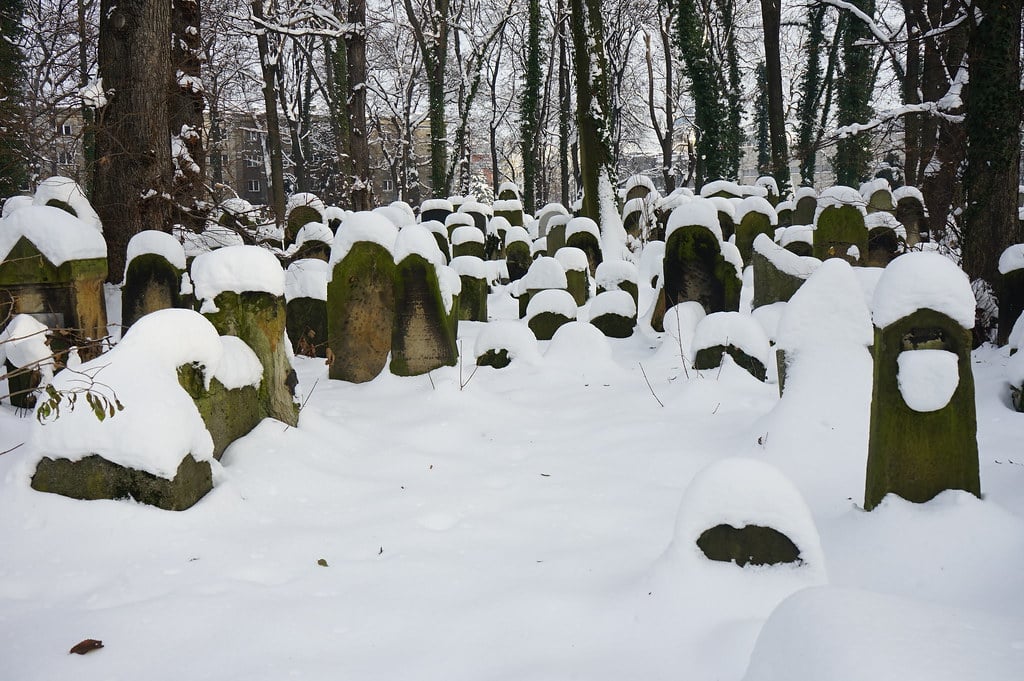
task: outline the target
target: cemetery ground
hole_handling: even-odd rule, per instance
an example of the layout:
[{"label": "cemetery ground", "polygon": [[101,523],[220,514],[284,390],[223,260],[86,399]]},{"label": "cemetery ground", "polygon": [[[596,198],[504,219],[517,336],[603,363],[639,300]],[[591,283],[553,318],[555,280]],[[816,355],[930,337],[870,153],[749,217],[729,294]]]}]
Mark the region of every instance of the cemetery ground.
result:
[{"label": "cemetery ground", "polygon": [[[169,512],[128,501],[81,501],[31,490],[24,446],[32,419],[0,406],[0,675],[19,681],[66,679],[429,680],[684,680],[1024,679],[1024,415],[1012,410],[1004,377],[1008,351],[987,346],[973,352],[983,499],[952,490],[923,505],[889,497],[869,514],[863,508],[871,386],[871,358],[845,358],[825,371],[793,379],[780,400],[773,368],[764,384],[727,359],[721,368],[697,372],[680,358],[689,349],[642,328],[625,340],[563,333],[505,369],[474,368],[473,344],[484,323],[460,323],[461,363],[412,378],[384,373],[363,385],[329,380],[323,359],[295,357],[302,407],[297,428],[269,419],[230,447],[214,470],[215,489],[187,511]],[[704,467],[735,457],[771,463],[797,487],[817,528],[803,529],[804,565],[754,568],[709,561],[680,536],[684,526],[744,515],[749,523],[800,525],[807,509],[759,479],[734,479],[702,506],[690,497],[686,521],[676,525],[691,482]],[[490,299],[491,318],[516,319],[516,302],[500,286]],[[73,645],[91,637],[105,646],[83,657],[67,653]]]}]

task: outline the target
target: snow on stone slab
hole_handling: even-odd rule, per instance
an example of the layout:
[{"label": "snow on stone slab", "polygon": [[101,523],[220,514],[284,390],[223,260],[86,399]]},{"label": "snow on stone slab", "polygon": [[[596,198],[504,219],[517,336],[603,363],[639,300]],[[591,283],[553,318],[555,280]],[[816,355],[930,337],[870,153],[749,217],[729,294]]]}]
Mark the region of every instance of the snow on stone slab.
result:
[{"label": "snow on stone slab", "polygon": [[32,197],[19,195],[9,197],[4,201],[2,210],[0,210],[0,218],[5,218],[15,211],[26,206],[34,205]]},{"label": "snow on stone slab", "polygon": [[126,268],[137,257],[148,254],[155,254],[166,260],[174,267],[183,272],[186,268],[186,254],[183,246],[172,234],[155,230],[145,230],[134,235],[128,242],[126,253]]},{"label": "snow on stone slab", "polygon": [[742,196],[743,191],[740,185],[734,182],[725,180],[717,180],[708,183],[702,186],[699,193],[701,197],[707,198],[714,194],[722,192],[730,194],[737,197]]},{"label": "snow on stone slab", "polygon": [[[820,540],[811,512],[798,489],[778,468],[758,459],[730,457],[711,464],[697,473],[685,490],[678,513],[670,554],[685,564],[710,563],[696,543],[704,531],[723,524],[739,529],[753,525],[772,528],[788,537],[798,547],[800,563],[769,566],[749,566],[741,570],[752,573],[780,571],[799,572],[807,586],[827,583],[825,559]],[[736,565],[723,563],[722,567],[737,570]]]},{"label": "snow on stone slab", "polygon": [[339,224],[345,220],[351,212],[336,206],[327,206],[323,214],[323,221],[328,224],[333,221],[337,221]]},{"label": "snow on stone slab", "polygon": [[251,217],[256,211],[252,204],[246,200],[236,197],[232,197],[223,200],[220,204],[220,208],[225,212],[235,216],[244,217]]},{"label": "snow on stone slab", "polygon": [[285,273],[285,300],[289,301],[301,298],[308,298],[325,301],[327,300],[327,284],[331,271],[330,264],[320,259],[312,258],[297,260],[288,267]]},{"label": "snow on stone slab", "polygon": [[821,213],[828,208],[839,207],[847,205],[857,208],[862,215],[866,215],[866,201],[856,189],[847,186],[837,185],[823,190],[817,199],[817,206],[814,218],[814,223],[816,226]]},{"label": "snow on stone slab", "polygon": [[400,229],[394,245],[394,261],[399,263],[410,255],[419,255],[429,262],[437,266],[446,264],[446,260],[431,232],[420,224],[408,224]]},{"label": "snow on stone slab", "polygon": [[893,190],[893,196],[895,203],[905,198],[911,198],[915,199],[924,207],[924,200],[922,192],[919,188],[910,186],[903,186]]},{"label": "snow on stone slab", "polygon": [[101,258],[107,257],[106,243],[102,234],[92,226],[61,209],[48,206],[31,205],[22,208],[0,220],[0,260],[7,258],[11,250],[23,236],[29,241],[52,263],[58,267],[68,261]]},{"label": "snow on stone slab", "polygon": [[865,202],[870,201],[871,196],[878,191],[885,191],[892,195],[891,185],[887,179],[879,177],[864,183],[860,186],[860,193]]},{"label": "snow on stone slab", "polygon": [[563,289],[552,288],[543,290],[531,295],[527,308],[525,318],[526,322],[541,313],[549,312],[562,315],[570,319],[576,319],[578,309],[575,300],[569,292]]},{"label": "snow on stone slab", "polygon": [[874,291],[872,307],[874,323],[878,328],[884,328],[920,309],[930,309],[947,315],[967,330],[974,327],[976,302],[967,276],[957,265],[947,258],[936,253],[922,252],[910,252],[895,258],[885,269]]},{"label": "snow on stone slab", "polygon": [[822,262],[816,258],[805,256],[799,256],[772,241],[768,236],[762,233],[757,236],[753,243],[753,249],[772,263],[775,268],[787,274],[806,279],[817,270]]},{"label": "snow on stone slab", "polygon": [[420,205],[420,213],[436,210],[442,210],[450,212],[455,211],[451,201],[444,199],[429,199],[424,201]]},{"label": "snow on stone slab", "polygon": [[869,232],[874,229],[883,227],[892,230],[901,238],[906,239],[906,229],[890,212],[880,211],[879,212],[871,213],[865,216],[865,226]]},{"label": "snow on stone slab", "polygon": [[574,271],[588,271],[589,267],[589,262],[586,254],[582,249],[567,246],[561,248],[554,254],[554,258],[559,262],[565,272]]},{"label": "snow on stone slab", "polygon": [[486,230],[488,234],[498,235],[502,231],[506,232],[511,228],[511,224],[504,216],[497,216],[489,219],[486,226]]},{"label": "snow on stone slab", "polygon": [[706,316],[698,322],[692,341],[692,349],[695,354],[701,350],[720,345],[732,345],[767,366],[770,349],[769,340],[763,329],[753,317],[737,312],[716,312]]},{"label": "snow on stone slab", "polygon": [[222,355],[212,375],[226,388],[232,390],[250,386],[258,388],[262,380],[264,369],[258,357],[251,347],[238,337],[228,335],[220,337],[222,348]]},{"label": "snow on stone slab", "polygon": [[493,215],[493,208],[489,205],[473,200],[466,200],[459,208],[459,213],[478,213],[490,217]]},{"label": "snow on stone slab", "polygon": [[559,261],[550,256],[543,256],[534,260],[527,272],[520,281],[520,287],[522,291],[533,289],[567,289],[567,282],[565,271]]},{"label": "snow on stone slab", "polygon": [[494,212],[515,212],[523,210],[522,203],[517,199],[511,199],[505,200],[497,199],[493,201],[491,207]]},{"label": "snow on stone slab", "polygon": [[437,220],[427,220],[420,223],[423,227],[429,230],[433,234],[441,234],[447,241],[448,235],[447,229],[443,223]]},{"label": "snow on stone slab", "polygon": [[765,186],[757,184],[751,185],[743,184],[745,185],[740,185],[741,197],[757,197],[766,198],[768,194],[768,188]]},{"label": "snow on stone slab", "polygon": [[723,197],[713,196],[706,199],[713,203],[719,213],[723,213],[729,217],[734,223],[738,222],[737,211],[738,204],[742,203],[742,199],[736,201]]},{"label": "snow on stone slab", "polygon": [[[59,391],[91,389],[112,401],[119,400],[125,408],[100,421],[81,397],[73,411],[63,404],[59,418],[41,423],[32,423],[30,440],[32,468],[44,456],[75,461],[94,453],[116,464],[172,479],[182,459],[190,453],[197,461],[212,460],[213,442],[192,399],[178,382],[177,367],[195,363],[203,368],[207,383],[216,372],[224,351],[224,345],[212,324],[196,311],[181,309],[165,309],[143,316],[131,326],[120,343],[104,355],[83,364],[76,371],[64,370],[55,376],[52,385]],[[96,383],[91,385],[86,377],[91,377]]]},{"label": "snow on stone slab", "polygon": [[656,210],[670,212],[676,208],[690,201],[694,196],[693,192],[687,188],[678,188],[667,195],[656,200],[654,205]]},{"label": "snow on stone slab", "polygon": [[598,329],[589,323],[581,321],[571,321],[558,328],[548,344],[544,359],[562,366],[576,366],[598,362],[610,362],[612,357],[612,349],[607,337]]},{"label": "snow on stone slab", "polygon": [[568,211],[561,203],[547,203],[537,213],[538,219],[548,213],[563,215],[568,215]]},{"label": "snow on stone slab", "polygon": [[703,226],[712,231],[721,242],[722,233],[717,213],[717,207],[715,202],[705,199],[695,197],[674,209],[668,219],[666,230],[666,242],[673,232],[681,227],[695,225]]},{"label": "snow on stone slab", "polygon": [[897,379],[898,387],[905,403],[913,410],[919,412],[932,412],[943,408],[949,403],[959,384],[958,355],[947,350],[933,349],[918,349],[901,351],[897,357],[898,370]]},{"label": "snow on stone slab", "polygon": [[471,225],[460,225],[453,230],[451,234],[451,243],[456,246],[468,243],[479,243],[483,244],[485,241],[485,236],[479,229]]},{"label": "snow on stone slab", "polygon": [[506,230],[505,237],[505,245],[507,246],[512,243],[518,242],[531,243],[529,234],[525,228],[516,226],[511,226]]},{"label": "snow on stone slab", "polygon": [[1024,244],[1014,244],[1003,251],[999,259],[998,266],[999,272],[1004,275],[1017,270],[1024,269]]},{"label": "snow on stone slab", "polygon": [[440,263],[434,262],[435,270],[444,307],[446,312],[451,313],[454,302],[454,297],[460,295],[462,288],[462,284],[461,279],[457,271],[443,263],[443,257]]},{"label": "snow on stone slab", "polygon": [[479,279],[483,279],[487,280],[489,276],[489,271],[485,262],[481,258],[471,255],[461,255],[453,258],[449,266],[459,275]]},{"label": "snow on stone slab", "polygon": [[758,196],[748,196],[743,199],[736,210],[735,221],[740,222],[748,213],[758,213],[768,217],[770,225],[774,226],[778,225],[778,218],[775,208],[765,198]]},{"label": "snow on stone slab", "polygon": [[66,204],[74,210],[78,218],[102,233],[103,227],[99,217],[85,195],[78,183],[70,178],[59,176],[53,176],[41,181],[33,197],[33,205],[44,206],[51,200],[56,200]]},{"label": "snow on stone slab", "polygon": [[743,681],[907,681],[911,679],[953,681],[972,679],[990,681],[1019,681],[1024,670],[1024,625],[1019,618],[1010,619],[978,610],[952,608],[896,596],[854,589],[821,586],[797,592],[781,603],[766,621],[758,637]]},{"label": "snow on stone slab", "polygon": [[489,351],[505,350],[512,361],[524,361],[530,364],[536,364],[540,362],[541,358],[536,337],[526,324],[519,321],[507,320],[498,320],[486,323],[482,328],[476,339],[474,347],[474,357],[478,358]]},{"label": "snow on stone slab", "polygon": [[465,213],[456,212],[448,215],[445,219],[445,227],[452,227],[453,225],[468,226],[474,226],[475,224],[473,217]]},{"label": "snow on stone slab", "polygon": [[853,343],[867,348],[874,343],[874,333],[868,308],[859,282],[852,266],[843,259],[831,258],[821,263],[801,287],[791,297],[779,322],[776,338],[776,343],[781,350],[791,351],[807,347],[829,347],[839,344]]},{"label": "snow on stone slab", "polygon": [[595,280],[597,287],[609,290],[618,288],[621,283],[626,282],[638,284],[640,276],[637,266],[630,262],[621,260],[604,261],[597,266],[595,273]]},{"label": "snow on stone slab", "polygon": [[245,245],[226,247],[197,256],[192,264],[191,275],[197,300],[212,302],[220,293],[228,291],[240,294],[244,292],[265,292],[275,296],[283,296],[285,288],[285,276],[279,261],[269,250],[256,246]]},{"label": "snow on stone slab", "polygon": [[577,217],[571,219],[566,223],[565,238],[567,241],[572,236],[579,233],[589,233],[600,243],[601,240],[600,233],[597,223],[589,217]]},{"label": "snow on stone slab", "polygon": [[790,200],[785,200],[778,203],[775,207],[777,214],[786,211],[793,211],[796,209],[796,205],[794,201]]},{"label": "snow on stone slab", "polygon": [[319,241],[329,245],[333,244],[334,234],[326,224],[319,222],[311,222],[302,226],[296,236],[295,245],[298,248],[308,241]]},{"label": "snow on stone slab", "polygon": [[612,314],[624,317],[635,317],[637,313],[636,306],[631,295],[627,291],[617,290],[607,290],[594,297],[589,305],[589,319],[592,320],[604,314]]},{"label": "snow on stone slab", "polygon": [[390,203],[388,207],[402,212],[405,216],[404,224],[409,224],[417,221],[415,212],[409,203],[401,200],[395,200]]},{"label": "snow on stone slab", "polygon": [[805,186],[801,186],[796,189],[793,200],[794,204],[803,198],[808,197],[817,199],[817,192],[813,187]]},{"label": "snow on stone slab", "polygon": [[521,194],[520,190],[518,186],[515,182],[509,181],[503,181],[498,187],[497,194],[499,195],[506,191],[510,191],[514,192],[517,196]]},{"label": "snow on stone slab", "polygon": [[367,211],[359,211],[350,215],[339,228],[333,241],[329,263],[332,268],[346,256],[355,243],[365,241],[377,244],[393,254],[398,232],[397,227],[385,216],[375,212]]},{"label": "snow on stone slab", "polygon": [[813,245],[813,239],[814,225],[795,225],[784,229],[778,240],[780,245],[784,247],[794,243],[800,242]]},{"label": "snow on stone slab", "polygon": [[307,206],[315,210],[323,216],[326,210],[326,206],[322,200],[314,194],[306,192],[292,194],[287,200],[285,212],[287,216],[295,209],[302,206]]},{"label": "snow on stone slab", "polygon": [[5,360],[15,367],[20,368],[33,366],[40,369],[48,380],[52,373],[53,362],[52,357],[53,352],[47,343],[49,330],[47,326],[28,314],[16,314],[0,333],[0,374],[6,373],[3,366]]},{"label": "snow on stone slab", "polygon": [[635,187],[642,186],[652,192],[657,191],[652,179],[646,175],[640,174],[634,174],[627,179],[624,186],[624,191],[627,193]]},{"label": "snow on stone slab", "polygon": [[535,239],[534,239],[531,245],[531,256],[536,257],[538,253],[547,253],[547,237],[540,237]]},{"label": "snow on stone slab", "polygon": [[621,215],[623,220],[624,220],[630,215],[634,213],[639,213],[643,214],[646,209],[647,204],[645,198],[636,198],[626,201],[623,207]]},{"label": "snow on stone slab", "polygon": [[768,176],[760,176],[755,181],[755,186],[764,188],[771,194],[778,197],[780,194],[777,183],[774,177]]},{"label": "snow on stone slab", "polygon": [[416,221],[413,219],[411,220],[405,211],[400,208],[389,206],[380,206],[372,209],[372,212],[387,219],[391,224],[397,228],[401,228]]}]

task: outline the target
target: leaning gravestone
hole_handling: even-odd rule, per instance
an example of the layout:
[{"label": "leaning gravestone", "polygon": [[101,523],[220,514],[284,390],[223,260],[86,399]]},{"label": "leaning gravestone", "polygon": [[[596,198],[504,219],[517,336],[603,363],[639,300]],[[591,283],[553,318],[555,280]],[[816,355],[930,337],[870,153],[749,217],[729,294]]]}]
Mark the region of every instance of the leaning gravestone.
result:
[{"label": "leaning gravestone", "polygon": [[386,365],[391,346],[395,299],[395,268],[393,251],[398,229],[389,220],[378,214],[364,211],[355,213],[346,220],[335,239],[330,260],[331,277],[328,283],[327,306],[330,378],[357,383],[369,381],[376,377]]},{"label": "leaning gravestone", "polygon": [[1000,276],[999,305],[999,323],[997,341],[999,345],[1004,345],[1008,342],[1010,332],[1014,327],[1024,310],[1024,244],[1016,244],[1006,249],[1001,255],[998,265]]},{"label": "leaning gravestone", "polygon": [[148,229],[133,236],[127,245],[126,266],[122,291],[122,324],[124,328],[130,327],[135,321],[146,314],[160,309],[186,307],[186,296],[182,295],[183,279],[186,269],[186,258],[184,248],[171,234]]},{"label": "leaning gravestone", "polygon": [[452,319],[452,292],[441,287],[448,282],[439,278],[438,268],[445,267],[443,257],[430,233],[420,225],[408,225],[400,231],[395,243],[395,302],[392,332],[390,372],[402,376],[418,376],[443,366],[453,366],[458,360],[457,331]]},{"label": "leaning gravestone", "polygon": [[304,259],[293,262],[285,272],[285,290],[287,331],[294,354],[314,357],[326,357],[328,346],[327,317],[327,280],[331,271],[328,263],[320,259]]},{"label": "leaning gravestone", "polygon": [[875,329],[874,372],[864,509],[872,510],[891,492],[913,502],[925,502],[947,489],[961,489],[980,497],[980,486],[973,372],[971,365],[971,331],[975,318],[975,299],[967,276],[951,261],[936,253],[916,252],[900,256],[888,266],[875,288],[872,313]]},{"label": "leaning gravestone", "polygon": [[799,256],[775,243],[767,235],[759,234],[753,244],[753,257],[752,261],[754,290],[752,305],[755,309],[759,307],[789,300],[822,262],[814,258]]},{"label": "leaning gravestone", "polygon": [[268,250],[255,246],[235,246],[216,250],[196,257],[192,264],[191,271],[197,301],[201,302],[200,311],[222,335],[237,336],[255,352],[264,369],[259,391],[259,415],[277,419],[289,425],[298,425],[298,407],[295,400],[296,375],[291,363],[286,326],[285,275],[276,257]]}]

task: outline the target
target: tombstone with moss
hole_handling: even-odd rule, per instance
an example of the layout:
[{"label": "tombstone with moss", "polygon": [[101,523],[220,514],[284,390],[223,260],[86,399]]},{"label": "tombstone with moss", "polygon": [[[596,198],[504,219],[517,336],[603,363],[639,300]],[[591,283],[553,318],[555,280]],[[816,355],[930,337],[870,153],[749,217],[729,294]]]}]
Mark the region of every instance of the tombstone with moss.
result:
[{"label": "tombstone with moss", "polygon": [[510,199],[499,199],[494,201],[492,205],[494,218],[501,217],[508,221],[511,226],[524,227],[524,214],[522,205],[520,200],[516,198]]},{"label": "tombstone with moss", "polygon": [[535,361],[540,358],[537,340],[530,328],[518,321],[506,320],[492,321],[485,325],[477,337],[474,348],[477,366],[488,366],[498,369],[503,369],[516,362],[525,361]]},{"label": "tombstone with moss", "polygon": [[482,259],[486,259],[485,235],[478,229],[474,226],[466,225],[460,225],[455,227],[451,234],[452,253],[454,257],[469,255]]},{"label": "tombstone with moss", "polygon": [[300,192],[290,196],[286,204],[285,217],[285,245],[289,246],[295,242],[300,229],[305,225],[313,222],[326,224],[325,220],[326,206],[316,195],[306,192]]},{"label": "tombstone with moss", "polygon": [[546,248],[548,253],[552,254],[566,245],[566,226],[569,220],[574,218],[568,215],[554,215],[549,219],[548,226]]},{"label": "tombstone with moss", "polygon": [[576,319],[578,310],[575,301],[570,293],[566,290],[553,288],[536,292],[530,297],[525,316],[527,325],[538,340],[550,340],[558,329],[565,324]]},{"label": "tombstone with moss", "polygon": [[597,269],[595,276],[596,291],[598,295],[607,291],[622,290],[630,294],[634,302],[634,306],[638,305],[639,295],[639,285],[640,275],[637,266],[630,262],[622,260],[606,260]]},{"label": "tombstone with moss", "polygon": [[568,284],[565,271],[559,261],[550,256],[543,256],[534,260],[525,276],[517,282],[516,290],[519,306],[519,315],[521,319],[526,316],[530,298],[541,291],[551,289],[567,290]]},{"label": "tombstone with moss", "polygon": [[804,225],[808,225],[813,224],[817,210],[817,193],[813,187],[808,187],[804,186],[796,189],[794,196],[794,207],[792,220],[793,224]]},{"label": "tombstone with moss", "polygon": [[663,288],[664,310],[683,302],[698,301],[708,313],[738,310],[740,290],[742,284],[740,258],[734,245],[722,242],[715,204],[705,200],[695,199],[674,210],[667,225],[668,236],[663,263]]},{"label": "tombstone with moss", "polygon": [[773,242],[768,236],[761,234],[754,241],[752,262],[754,287],[752,307],[756,308],[780,302],[787,302],[821,263],[817,259],[799,256]]},{"label": "tombstone with moss", "polygon": [[[778,223],[777,215],[774,209],[766,199],[752,196],[744,199],[740,204],[736,213],[738,220],[735,229],[735,243],[744,262],[750,262],[752,255],[753,243],[756,237],[762,234],[772,239]],[[723,237],[727,238],[723,232]]]},{"label": "tombstone with moss", "polygon": [[197,256],[190,267],[197,301],[202,301],[200,310],[221,335],[237,336],[255,352],[264,369],[259,391],[259,415],[277,419],[289,425],[297,425],[299,408],[295,400],[296,374],[292,365],[287,329],[285,290],[285,275],[276,257],[268,250],[255,246],[232,246]]},{"label": "tombstone with moss", "polygon": [[692,342],[692,350],[694,354],[693,368],[700,370],[715,369],[720,366],[725,355],[729,355],[735,363],[760,381],[765,381],[767,376],[767,364],[770,353],[770,342],[762,327],[752,316],[735,312],[714,312],[704,317],[697,325]]},{"label": "tombstone with moss", "polygon": [[427,220],[420,223],[431,233],[438,247],[445,259],[446,264],[450,262],[452,258],[450,243],[447,229],[443,223],[435,220]]},{"label": "tombstone with moss", "polygon": [[402,376],[418,376],[441,367],[455,365],[458,358],[456,329],[451,320],[453,314],[451,293],[443,290],[437,267],[444,265],[442,256],[429,232],[419,225],[408,225],[399,232],[395,245],[395,308],[392,332],[390,372]]},{"label": "tombstone with moss", "polygon": [[894,213],[896,208],[896,204],[892,190],[888,180],[884,178],[876,178],[861,186],[861,195],[865,202],[865,207],[868,214],[883,212]]},{"label": "tombstone with moss", "polygon": [[100,341],[107,336],[105,300],[103,286],[107,276],[106,244],[102,234],[94,227],[58,207],[33,205],[20,208],[0,221],[0,319],[8,319],[17,314],[29,314],[52,330],[51,346],[60,363],[69,347],[77,347],[79,356],[86,360],[98,356],[103,350]]},{"label": "tombstone with moss", "polygon": [[550,221],[554,216],[568,216],[568,212],[566,208],[558,203],[549,203],[542,207],[537,216],[538,222],[538,231],[537,235],[542,238],[547,237],[549,229]]},{"label": "tombstone with moss", "polygon": [[367,382],[378,376],[385,367],[391,350],[392,328],[394,324],[395,284],[396,273],[393,252],[398,230],[390,221],[378,214],[370,212],[357,212],[348,218],[336,238],[332,248],[327,294],[329,378],[357,383]]},{"label": "tombstone with moss", "polygon": [[458,211],[460,213],[468,215],[473,219],[473,223],[480,232],[486,235],[487,231],[487,222],[493,215],[493,210],[491,206],[482,203],[474,200],[467,200],[459,206]]},{"label": "tombstone with moss", "polygon": [[465,213],[454,212],[446,217],[444,223],[450,239],[453,234],[455,229],[461,226],[467,226],[474,227],[475,223],[473,217]]},{"label": "tombstone with moss", "polygon": [[533,260],[529,235],[523,227],[512,227],[506,232],[504,248],[506,265],[510,281],[515,281],[525,276]]},{"label": "tombstone with moss", "polygon": [[868,252],[868,231],[865,224],[865,212],[861,195],[852,188],[839,186],[826,189],[819,198],[819,210],[814,222],[813,243],[813,256],[821,260],[836,257],[841,258],[853,265],[864,265]]},{"label": "tombstone with moss", "polygon": [[714,196],[707,199],[714,204],[716,208],[723,241],[729,241],[736,233],[738,220],[737,211],[738,205],[742,203],[742,199],[729,199],[718,196]]},{"label": "tombstone with moss", "polygon": [[589,312],[590,316],[590,323],[597,328],[606,336],[614,338],[627,338],[631,336],[637,324],[637,313],[636,302],[628,292],[621,290],[609,290],[598,294],[592,301]]},{"label": "tombstone with moss", "polygon": [[798,256],[806,257],[813,256],[814,248],[813,249],[814,229],[813,225],[792,225],[780,231],[777,237],[777,241],[782,247]]},{"label": "tombstone with moss", "polygon": [[420,203],[420,219],[422,222],[431,221],[437,221],[444,224],[448,216],[452,214],[455,210],[451,202],[445,199],[429,199]]},{"label": "tombstone with moss", "polygon": [[182,285],[186,270],[186,258],[184,248],[171,234],[148,229],[133,236],[127,245],[126,266],[122,291],[122,326],[127,328],[144,315],[160,309],[186,307],[190,305],[189,296],[182,294]]},{"label": "tombstone with moss", "polygon": [[868,214],[865,218],[865,226],[868,232],[868,248],[865,262],[866,266],[883,268],[896,257],[906,251],[906,230],[891,213],[881,211]]},{"label": "tombstone with moss", "polygon": [[786,200],[788,201],[780,201],[775,207],[778,220],[779,227],[788,227],[794,224],[793,220],[794,216],[795,202]]},{"label": "tombstone with moss", "polygon": [[296,236],[293,248],[289,250],[291,261],[306,259],[319,259],[326,262],[329,258],[332,243],[335,235],[326,224],[318,222],[311,222],[302,226]]},{"label": "tombstone with moss", "polygon": [[997,336],[997,344],[1002,345],[1008,344],[1011,331],[1024,311],[1024,244],[1016,244],[1009,247],[1001,254],[998,264],[998,269],[1000,274],[999,287],[999,322]]},{"label": "tombstone with moss", "polygon": [[519,187],[515,182],[509,181],[504,181],[499,185],[496,193],[495,194],[497,200],[521,200],[522,196]]},{"label": "tombstone with moss", "polygon": [[49,343],[49,328],[28,314],[17,314],[0,331],[0,375],[5,375],[7,382],[7,396],[12,406],[19,409],[30,409],[34,407],[41,391],[52,379],[54,362]]},{"label": "tombstone with moss", "polygon": [[331,271],[328,263],[320,259],[304,259],[293,262],[285,273],[286,326],[293,352],[297,355],[313,357],[326,357],[328,346],[327,313],[327,281]]},{"label": "tombstone with moss", "polygon": [[451,261],[450,267],[454,270],[461,280],[461,291],[459,297],[458,315],[461,320],[484,322],[488,321],[488,297],[489,289],[487,268],[483,260],[475,256],[458,256]]},{"label": "tombstone with moss", "polygon": [[505,257],[504,246],[507,232],[514,227],[503,217],[497,215],[488,221],[485,239],[485,251],[488,260],[499,260]]},{"label": "tombstone with moss", "polygon": [[897,189],[892,193],[896,202],[895,217],[903,226],[906,232],[906,239],[908,246],[914,246],[920,242],[927,240],[926,224],[927,214],[924,204],[923,195],[917,187],[904,186]]},{"label": "tombstone with moss", "polygon": [[40,182],[32,198],[32,205],[56,207],[78,218],[102,233],[103,227],[98,215],[91,205],[81,187],[71,178],[60,176],[52,176]]},{"label": "tombstone with moss", "polygon": [[864,509],[873,509],[891,492],[911,502],[924,503],[945,490],[959,489],[981,496],[973,374],[971,363],[971,330],[975,321],[975,298],[966,275],[950,260],[936,253],[914,252],[898,257],[886,268],[874,291],[872,315],[875,328],[874,353],[874,379],[871,408]]},{"label": "tombstone with moss", "polygon": [[599,228],[595,221],[586,217],[577,217],[569,221],[565,227],[565,246],[577,248],[585,253],[588,261],[589,274],[593,275],[596,271],[597,266],[602,262],[601,240]]},{"label": "tombstone with moss", "polygon": [[626,201],[622,210],[622,217],[623,226],[627,234],[635,239],[641,238],[647,230],[646,219],[647,204],[645,198],[636,198]]},{"label": "tombstone with moss", "polygon": [[567,285],[567,289],[576,302],[577,306],[585,305],[590,296],[589,260],[586,253],[578,248],[567,246],[560,249],[554,254],[554,258],[558,261],[565,273]]}]

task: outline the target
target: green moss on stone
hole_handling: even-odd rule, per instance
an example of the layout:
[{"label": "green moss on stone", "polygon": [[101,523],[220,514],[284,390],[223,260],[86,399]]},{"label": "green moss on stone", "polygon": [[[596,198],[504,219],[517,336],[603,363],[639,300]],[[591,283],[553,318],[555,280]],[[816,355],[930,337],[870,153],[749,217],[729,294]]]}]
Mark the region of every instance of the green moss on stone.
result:
[{"label": "green moss on stone", "polygon": [[436,271],[434,265],[418,254],[410,254],[396,266],[394,322],[391,345],[391,356],[390,369],[393,374],[407,376],[421,375],[443,366],[454,366],[458,358],[455,329],[444,306]]},{"label": "green moss on stone", "polygon": [[554,312],[546,311],[538,314],[529,319],[528,326],[538,340],[550,340],[559,328],[572,320],[564,315]]},{"label": "green moss on stone", "polygon": [[614,338],[627,338],[631,336],[636,325],[636,317],[632,316],[627,316],[611,313],[606,313],[593,318],[589,322],[606,336]]},{"label": "green moss on stone", "polygon": [[470,241],[459,244],[453,245],[452,249],[453,257],[456,257],[468,255],[480,258],[481,260],[485,260],[487,255],[484,243],[473,241]]},{"label": "green moss on stone", "polygon": [[228,389],[216,378],[211,379],[209,389],[204,386],[204,376],[201,368],[191,365],[184,365],[178,368],[178,376],[179,382],[193,400],[214,443],[214,458],[219,460],[228,446],[248,433],[262,421],[259,391],[254,386],[245,386],[239,389]]},{"label": "green moss on stone", "polygon": [[565,246],[579,248],[586,254],[588,260],[590,275],[593,276],[596,272],[596,268],[602,261],[602,252],[597,238],[591,232],[576,232],[569,237],[566,241]]},{"label": "green moss on stone", "polygon": [[567,290],[572,295],[577,306],[585,305],[589,298],[590,280],[587,271],[583,270],[567,270],[565,273],[567,284]]},{"label": "green moss on stone", "polygon": [[770,238],[774,238],[774,228],[771,224],[769,216],[759,212],[752,211],[746,214],[741,221],[735,228],[735,244],[741,255],[744,263],[750,263],[753,249],[753,242],[759,234],[765,234]]},{"label": "green moss on stone", "polygon": [[461,275],[460,279],[462,286],[462,290],[459,296],[459,320],[487,322],[488,318],[488,308],[487,304],[489,289],[486,279]]},{"label": "green moss on stone", "polygon": [[546,240],[546,251],[553,254],[566,245],[565,228],[565,223],[550,226]]},{"label": "green moss on stone", "polygon": [[322,222],[323,217],[319,211],[312,207],[307,205],[301,205],[295,207],[288,213],[285,234],[285,241],[286,245],[294,244],[299,231],[305,225],[312,222]]},{"label": "green moss on stone", "polygon": [[[842,258],[855,265],[863,265],[868,253],[868,233],[863,216],[857,207],[848,205],[826,207],[819,217],[813,232],[813,256],[822,260],[834,257]],[[849,255],[849,247],[856,247],[858,252],[856,257]]]},{"label": "green moss on stone", "polygon": [[716,235],[704,226],[693,225],[682,227],[674,231],[666,245],[664,264],[664,282],[665,310],[681,302],[694,301],[701,303],[707,313],[738,310],[741,281],[737,275],[735,266],[722,256],[720,243]]},{"label": "green moss on stone", "polygon": [[703,532],[696,543],[707,558],[714,561],[733,562],[738,566],[755,565],[798,564],[802,563],[799,549],[789,537],[774,528],[756,525],[748,525],[738,528],[725,524],[720,524]]},{"label": "green moss on stone", "polygon": [[530,250],[530,245],[525,242],[517,241],[507,245],[505,251],[506,265],[508,272],[510,281],[515,281],[522,278],[526,273],[532,263],[532,258]]},{"label": "green moss on stone", "polygon": [[766,368],[761,361],[749,355],[741,349],[731,344],[721,344],[699,350],[694,357],[694,368],[699,370],[714,369],[720,367],[723,356],[727,354],[732,357],[736,364],[761,381],[766,381]]},{"label": "green moss on stone", "polygon": [[752,304],[755,309],[762,306],[780,302],[787,302],[803,284],[805,279],[778,269],[771,260],[760,253],[755,251],[752,258],[754,292]]}]

